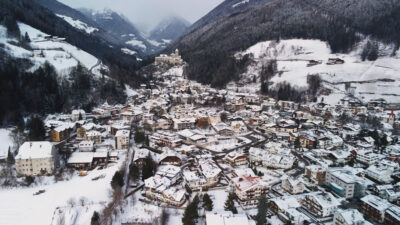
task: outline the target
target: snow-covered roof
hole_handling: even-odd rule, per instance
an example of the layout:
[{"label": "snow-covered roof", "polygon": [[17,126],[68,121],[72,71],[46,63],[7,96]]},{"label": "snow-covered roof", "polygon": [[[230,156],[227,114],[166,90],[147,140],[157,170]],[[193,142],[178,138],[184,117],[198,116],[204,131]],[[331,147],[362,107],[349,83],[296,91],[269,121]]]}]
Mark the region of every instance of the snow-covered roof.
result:
[{"label": "snow-covered roof", "polygon": [[68,160],[68,164],[88,163],[92,163],[93,159],[93,152],[73,152]]},{"label": "snow-covered roof", "polygon": [[392,205],[386,200],[374,195],[368,195],[361,198],[361,201],[369,205],[379,211],[383,212]]},{"label": "snow-covered roof", "polygon": [[130,133],[130,131],[128,130],[119,130],[117,131],[115,136],[118,137],[129,137]]},{"label": "snow-covered roof", "polygon": [[15,159],[33,159],[46,158],[50,158],[54,156],[52,154],[53,146],[50,142],[46,141],[41,141],[43,142],[26,142],[22,145],[20,146],[18,154]]}]

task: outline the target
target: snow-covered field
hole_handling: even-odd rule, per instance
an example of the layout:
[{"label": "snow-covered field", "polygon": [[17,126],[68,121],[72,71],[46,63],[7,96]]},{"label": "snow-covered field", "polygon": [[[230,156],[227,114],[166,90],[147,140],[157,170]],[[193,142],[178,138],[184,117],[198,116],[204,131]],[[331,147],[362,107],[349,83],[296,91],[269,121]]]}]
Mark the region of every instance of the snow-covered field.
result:
[{"label": "snow-covered field", "polygon": [[13,146],[13,143],[10,136],[11,131],[7,129],[0,129],[0,159],[6,158],[7,157],[8,149]]},{"label": "snow-covered field", "polygon": [[[94,210],[98,210],[102,207],[99,204],[106,202],[110,199],[109,195],[111,190],[110,183],[112,177],[119,168],[125,159],[125,153],[121,152],[119,163],[115,164],[109,164],[109,167],[102,170],[96,170],[90,171],[86,177],[75,176],[68,181],[62,181],[55,183],[26,188],[0,189],[0,224],[15,225],[23,225],[28,224],[33,225],[56,224],[53,220],[53,215],[55,221],[59,212],[55,211],[57,207],[68,207],[68,201],[73,198],[79,206],[79,198],[84,197],[88,200],[86,204],[88,207],[74,207],[73,210],[65,210],[65,214],[70,222],[71,216],[76,216],[77,220],[77,224],[90,224],[90,219]],[[92,182],[92,178],[97,177],[104,174],[105,178],[101,179]],[[38,195],[32,195],[39,190],[45,190],[45,193]],[[89,207],[89,204],[93,205]]]},{"label": "snow-covered field", "polygon": [[83,22],[79,20],[76,20],[70,17],[64,15],[56,14],[56,15],[64,20],[72,26],[80,30],[82,30],[89,34],[94,33],[92,32],[98,31],[98,29],[90,26]]},{"label": "snow-covered field", "polygon": [[[377,98],[384,98],[390,102],[400,102],[400,57],[398,53],[394,57],[386,56],[392,50],[392,46],[386,46],[380,43],[380,52],[384,54],[375,61],[361,61],[360,56],[360,52],[365,41],[355,47],[353,51],[348,54],[332,54],[329,47],[326,42],[315,40],[290,39],[292,40],[282,40],[278,43],[271,41],[261,42],[240,53],[245,54],[252,53],[257,63],[249,66],[247,72],[243,76],[251,78],[258,75],[263,61],[276,58],[278,69],[281,73],[270,80],[275,83],[287,82],[295,86],[307,88],[307,75],[312,74],[320,74],[322,79],[332,83],[336,95],[344,92],[344,84],[341,82],[352,82],[352,86],[356,87],[356,96],[367,100]],[[328,65],[326,64],[329,58],[339,58],[344,60],[345,64]],[[321,64],[308,67],[307,65],[309,60],[321,61]],[[389,80],[377,80],[379,79],[391,79]]]},{"label": "snow-covered field", "polygon": [[[33,51],[8,43],[14,39],[7,37],[7,32],[5,27],[0,25],[0,43],[4,44],[6,51],[16,58],[28,58],[35,64],[30,70],[35,70],[47,61],[56,68],[57,72],[61,75],[66,75],[72,67],[78,66],[79,61],[85,68],[89,69],[97,65],[102,67],[101,63],[98,65],[98,59],[92,55],[64,41],[55,39],[45,39],[46,34],[28,25],[19,22],[19,27],[22,34],[28,33],[31,40],[31,46]],[[43,57],[34,55],[35,51],[40,53],[43,52]]]},{"label": "snow-covered field", "polygon": [[169,70],[165,72],[162,76],[170,75],[175,76],[182,77],[183,75],[183,66],[176,66],[169,69]]}]

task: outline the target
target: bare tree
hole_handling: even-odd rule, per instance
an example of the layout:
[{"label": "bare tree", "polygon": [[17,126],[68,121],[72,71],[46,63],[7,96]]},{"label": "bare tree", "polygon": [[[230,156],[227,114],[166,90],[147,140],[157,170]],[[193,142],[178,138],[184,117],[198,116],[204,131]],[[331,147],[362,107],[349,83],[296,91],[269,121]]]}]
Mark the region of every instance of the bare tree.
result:
[{"label": "bare tree", "polygon": [[87,202],[87,198],[82,196],[79,200],[79,202],[81,206],[85,206],[86,202]]},{"label": "bare tree", "polygon": [[63,212],[61,213],[60,213],[56,224],[59,225],[66,225],[65,220],[65,213]]},{"label": "bare tree", "polygon": [[75,206],[76,202],[74,198],[72,196],[67,202],[68,204],[71,208]]}]

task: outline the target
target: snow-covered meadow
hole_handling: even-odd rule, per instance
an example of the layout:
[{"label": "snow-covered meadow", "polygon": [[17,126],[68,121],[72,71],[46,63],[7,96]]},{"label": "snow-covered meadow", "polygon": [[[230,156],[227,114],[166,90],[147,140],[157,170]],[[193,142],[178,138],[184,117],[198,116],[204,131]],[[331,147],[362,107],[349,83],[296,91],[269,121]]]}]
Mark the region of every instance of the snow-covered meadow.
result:
[{"label": "snow-covered meadow", "polygon": [[[256,62],[249,66],[243,76],[248,78],[257,77],[264,61],[272,59],[276,59],[279,73],[270,80],[275,83],[287,82],[300,88],[307,88],[307,75],[312,74],[319,74],[323,80],[329,82],[333,92],[333,98],[327,97],[325,98],[334,100],[333,104],[337,103],[337,96],[344,96],[345,88],[344,82],[351,82],[352,86],[356,87],[356,96],[367,101],[371,99],[380,98],[384,98],[389,102],[400,102],[400,57],[398,53],[393,56],[389,56],[393,50],[393,46],[380,43],[380,50],[381,56],[375,61],[362,61],[360,58],[360,53],[366,41],[361,42],[348,54],[332,54],[329,47],[326,42],[315,40],[292,39],[288,40],[282,40],[278,43],[273,41],[260,42],[244,51],[237,54],[237,56],[252,53]],[[327,65],[328,58],[339,58],[345,60],[344,64]],[[321,61],[321,63],[314,66],[307,66],[309,60]]]},{"label": "snow-covered meadow", "polygon": [[7,157],[9,147],[11,147],[12,149],[13,143],[13,142],[10,136],[11,130],[7,129],[0,129],[0,159],[3,159]]},{"label": "snow-covered meadow", "polygon": [[[32,225],[55,224],[59,219],[61,214],[65,215],[65,222],[74,220],[76,224],[90,224],[90,219],[94,210],[100,211],[102,205],[109,201],[111,188],[110,183],[111,179],[115,172],[119,169],[126,157],[125,151],[119,153],[120,160],[115,164],[109,164],[106,169],[89,171],[87,176],[81,177],[76,174],[69,181],[64,181],[54,182],[53,176],[45,179],[51,181],[50,184],[38,185],[32,187],[22,188],[0,189],[0,224],[15,225],[21,225],[28,224]],[[81,197],[87,199],[84,206],[80,206],[80,201]],[[104,178],[92,181],[92,179],[105,174]],[[45,190],[44,194],[33,195],[40,190]],[[70,202],[72,198],[75,202],[74,207],[71,208]]]},{"label": "snow-covered meadow", "polygon": [[[29,50],[22,47],[9,43],[16,40],[7,36],[7,32],[5,27],[0,25],[0,43],[4,45],[4,49],[14,57],[19,58],[27,58],[35,65],[29,70],[33,71],[42,65],[47,62],[54,66],[59,75],[67,75],[72,67],[74,67],[80,64],[88,69],[92,69],[92,72],[97,75],[100,75],[99,69],[103,66],[96,57],[60,39],[54,38],[45,38],[48,34],[42,32],[30,26],[23,23],[18,23],[21,34],[27,33],[31,40],[31,46],[32,50]],[[35,52],[39,53],[43,53],[43,56],[35,55]]]}]

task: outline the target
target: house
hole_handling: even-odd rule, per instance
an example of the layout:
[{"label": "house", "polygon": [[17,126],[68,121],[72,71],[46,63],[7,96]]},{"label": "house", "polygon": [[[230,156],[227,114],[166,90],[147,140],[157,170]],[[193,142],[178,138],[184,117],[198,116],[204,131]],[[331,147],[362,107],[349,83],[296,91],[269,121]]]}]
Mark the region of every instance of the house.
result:
[{"label": "house", "polygon": [[181,186],[175,185],[181,176],[181,171],[180,167],[173,166],[169,164],[168,166],[160,167],[155,175],[149,178],[144,181],[145,191],[146,197],[153,200],[165,202],[175,206],[179,206],[183,205],[186,200],[186,195],[185,197],[186,192]]},{"label": "house", "polygon": [[287,169],[292,168],[296,160],[296,158],[292,155],[288,154],[287,152],[283,152],[271,153],[269,151],[258,148],[251,147],[249,150],[249,159],[251,163],[256,163],[254,164],[259,165],[261,164],[266,167],[273,168]]},{"label": "house", "polygon": [[389,183],[394,179],[390,178],[393,173],[393,168],[382,165],[370,165],[365,171],[366,176],[380,183]]},{"label": "house", "polygon": [[150,153],[150,151],[146,149],[142,148],[138,149],[135,149],[133,161],[137,166],[142,167],[144,165],[146,158]]},{"label": "house", "polygon": [[115,135],[115,145],[116,149],[129,149],[130,145],[130,131],[128,130],[118,130]]},{"label": "house", "polygon": [[246,215],[244,214],[233,214],[233,213],[229,211],[225,211],[223,212],[218,212],[206,213],[206,219],[205,224],[208,225],[250,225],[249,221]]},{"label": "house", "polygon": [[361,199],[361,210],[360,210],[364,215],[365,217],[373,222],[379,223],[383,223],[384,222],[385,214],[386,211],[391,205],[388,201],[381,198],[377,196],[372,195],[368,195],[362,198]]},{"label": "house", "polygon": [[78,144],[79,151],[84,152],[92,152],[94,149],[94,143],[91,141],[83,141]]},{"label": "house", "polygon": [[77,169],[85,169],[83,170],[91,169],[93,166],[93,152],[73,152],[67,162],[67,166]]},{"label": "house", "polygon": [[352,171],[342,168],[331,168],[327,170],[326,175],[326,184],[337,194],[343,197],[348,198],[353,198],[354,196],[358,196],[363,195],[359,189],[360,184],[357,181],[361,179],[353,174]]},{"label": "house", "polygon": [[258,201],[261,196],[267,194],[269,188],[268,184],[263,181],[261,177],[255,176],[247,176],[246,175],[237,177],[231,179],[230,184],[231,185],[239,203],[243,206],[254,206],[258,204]]},{"label": "house", "polygon": [[53,142],[60,142],[65,140],[70,137],[70,132],[72,129],[70,125],[64,124],[66,125],[62,125],[55,128],[50,131],[50,140]]},{"label": "house", "polygon": [[282,188],[286,191],[292,194],[299,194],[304,192],[304,184],[302,181],[293,179],[289,177],[283,180],[282,181]]},{"label": "house", "polygon": [[226,124],[221,122],[219,123],[213,123],[211,124],[212,128],[216,131],[215,132],[223,136],[233,136],[234,134],[234,132],[232,128]]},{"label": "house", "polygon": [[174,130],[194,129],[195,127],[196,119],[192,117],[190,118],[185,118],[177,119],[173,119],[173,126]]},{"label": "house", "polygon": [[222,171],[215,163],[214,161],[205,159],[199,161],[199,168],[201,172],[204,176],[205,177],[208,184],[213,185],[218,183],[220,175]]},{"label": "house", "polygon": [[95,142],[93,143],[95,144],[101,144],[102,140],[102,137],[100,132],[98,131],[93,130],[91,131],[86,132],[86,136],[87,140]]},{"label": "house", "polygon": [[86,114],[84,110],[80,109],[76,110],[73,110],[71,113],[71,120],[75,122],[75,121],[82,120],[86,120]]},{"label": "house", "polygon": [[306,194],[304,198],[301,201],[302,206],[309,212],[315,216],[318,217],[327,217],[333,215],[333,214],[340,204],[340,203],[332,194],[328,193],[317,192],[313,192],[313,193]]},{"label": "house", "polygon": [[131,129],[130,122],[125,120],[119,120],[115,121],[112,121],[110,125],[110,134],[115,136],[118,130],[129,130]]},{"label": "house", "polygon": [[203,174],[202,175],[200,171],[190,171],[188,170],[183,172],[184,184],[187,187],[191,190],[194,191],[201,190],[210,186],[214,185],[214,183],[209,184]]},{"label": "house", "polygon": [[15,157],[16,169],[18,175],[25,176],[32,176],[49,174],[53,173],[57,165],[57,155],[55,147],[49,142],[44,141],[42,142],[26,142],[20,146],[17,156]]},{"label": "house", "polygon": [[384,224],[396,225],[400,225],[400,207],[396,205],[393,205],[387,209],[385,213],[384,220]]},{"label": "house", "polygon": [[379,159],[379,154],[374,153],[370,150],[358,150],[356,154],[356,160],[364,164],[371,165],[376,163]]},{"label": "house", "polygon": [[372,225],[370,222],[366,221],[361,213],[356,209],[348,209],[344,210],[339,210],[335,212],[333,219],[333,225]]},{"label": "house", "polygon": [[306,216],[301,212],[297,210],[301,208],[300,200],[302,196],[300,195],[285,195],[287,196],[283,196],[269,199],[269,207],[279,218],[281,220],[286,224],[303,225],[305,220],[306,220]]},{"label": "house", "polygon": [[247,165],[248,163],[248,158],[245,154],[239,153],[235,151],[233,152],[231,152],[224,157],[224,160],[229,163],[232,167],[235,167],[243,165]]},{"label": "house", "polygon": [[180,156],[174,151],[165,151],[164,153],[159,156],[159,164],[162,165],[173,165],[178,166],[182,165],[182,160]]},{"label": "house", "polygon": [[152,134],[150,137],[150,141],[161,146],[166,146],[172,148],[173,148],[177,147],[181,145],[182,141],[177,135],[171,132],[163,131],[157,131],[157,132]]},{"label": "house", "polygon": [[313,181],[317,184],[321,184],[325,183],[326,171],[326,169],[320,166],[316,165],[310,165],[305,168],[305,174],[309,179]]}]

